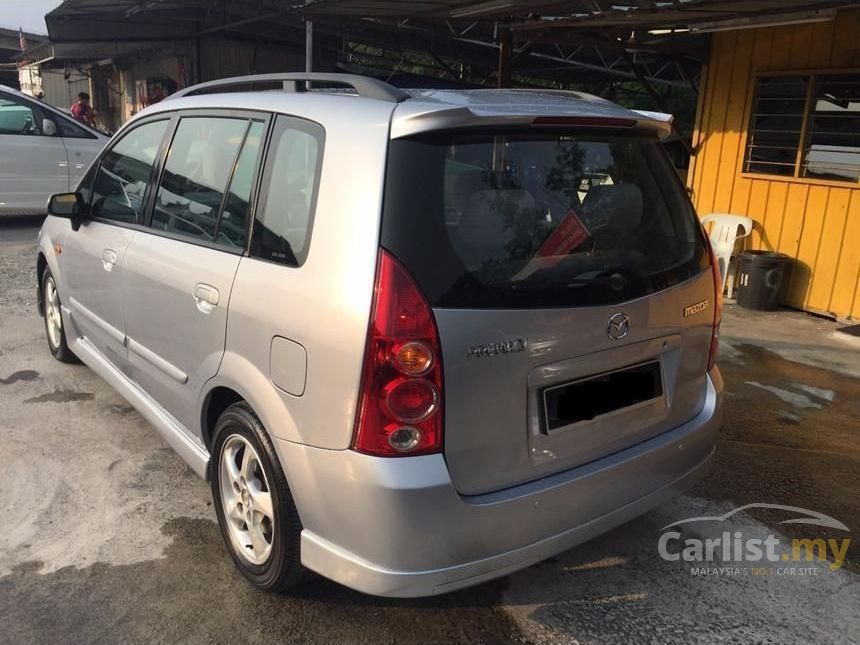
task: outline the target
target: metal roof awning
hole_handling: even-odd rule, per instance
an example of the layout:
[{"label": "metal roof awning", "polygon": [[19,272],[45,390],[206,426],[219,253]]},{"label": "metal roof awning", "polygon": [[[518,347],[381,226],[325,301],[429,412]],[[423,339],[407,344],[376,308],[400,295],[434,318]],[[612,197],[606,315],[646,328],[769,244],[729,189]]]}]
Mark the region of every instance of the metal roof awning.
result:
[{"label": "metal roof awning", "polygon": [[[219,37],[256,43],[303,48],[305,11],[314,20],[316,33],[315,51],[338,65],[382,75],[405,72],[435,76],[457,86],[478,86],[494,79],[499,55],[498,33],[493,20],[450,20],[444,16],[480,3],[465,3],[461,0],[350,2],[322,0],[306,6],[302,0],[267,0],[221,3],[212,3],[202,0],[67,0],[45,17],[52,43],[142,43],[169,40],[188,42],[197,37]],[[626,59],[620,56],[616,44],[585,37],[575,44],[527,42],[515,43],[512,51],[520,85],[564,87],[573,80],[583,83],[637,78]],[[642,74],[661,84],[687,86],[705,52],[701,43],[678,41],[670,45],[678,60],[661,60],[662,53],[644,43],[634,55],[633,65],[642,65]],[[71,53],[57,51],[57,55],[72,57]]]},{"label": "metal roof awning", "polygon": [[502,40],[510,40],[510,58],[516,84],[567,88],[571,83],[598,92],[608,83],[643,80],[666,87],[691,88],[707,53],[707,40],[695,31],[747,27],[762,22],[827,19],[836,8],[857,4],[846,0],[526,0],[314,0],[234,0],[219,2],[204,0],[67,0],[45,17],[53,44],[105,43],[119,52],[114,43],[192,42],[200,38],[216,37],[269,45],[305,49],[305,18],[314,21],[314,55],[345,68],[383,76],[402,73],[430,76],[460,86],[492,84],[497,73]]},{"label": "metal roof awning", "polygon": [[135,0],[66,0],[63,4],[46,15],[45,19],[50,40],[55,43],[66,42],[137,41],[178,39],[192,37],[195,32],[195,21],[199,19],[197,2],[139,2]]},{"label": "metal roof awning", "polygon": [[421,0],[414,2],[407,0],[317,0],[309,4],[307,11],[310,15],[346,15],[376,17],[495,20],[510,20],[519,26],[551,23],[556,27],[583,29],[596,28],[640,28],[644,26],[658,26],[662,28],[687,28],[698,23],[768,16],[772,17],[791,13],[829,9],[855,5],[857,1],[843,0],[571,0],[565,2],[542,0]]},{"label": "metal roof awning", "polygon": [[23,35],[23,40],[26,46],[35,46],[47,40],[47,36],[24,32],[22,33],[17,30],[0,28],[0,64],[10,66],[14,70],[16,58],[21,51],[21,40]]},{"label": "metal roof awning", "polygon": [[73,64],[109,60],[149,50],[157,50],[173,46],[176,41],[157,41],[135,42],[109,41],[95,42],[77,42],[43,43],[17,55],[18,66],[37,64],[54,63],[58,64],[67,63]]},{"label": "metal roof awning", "polygon": [[547,33],[558,42],[588,38],[611,39],[630,35],[632,31],[677,30],[707,31],[723,28],[741,28],[759,23],[810,22],[831,18],[836,8],[860,5],[857,0],[620,0],[570,0],[566,2],[539,0],[315,0],[306,3],[301,0],[248,0],[212,3],[205,0],[67,0],[45,17],[51,41],[116,39],[121,40],[172,39],[242,28],[261,29],[266,25],[278,26],[286,22],[301,23],[304,17],[341,26],[370,21],[383,25],[411,26],[437,30],[440,34],[461,32],[467,28],[474,32],[499,21],[525,38]]},{"label": "metal roof awning", "polygon": [[629,30],[686,30],[703,33],[728,28],[738,28],[810,22],[833,19],[836,9],[858,4],[849,0],[797,0],[793,2],[782,0],[677,0],[670,2],[643,2],[636,5],[620,5],[602,0],[594,0],[601,10],[557,16],[543,16],[516,22],[512,28],[525,32],[538,32],[546,30],[550,33],[556,33],[560,30],[580,31],[585,30],[601,30],[605,33],[622,33]]}]

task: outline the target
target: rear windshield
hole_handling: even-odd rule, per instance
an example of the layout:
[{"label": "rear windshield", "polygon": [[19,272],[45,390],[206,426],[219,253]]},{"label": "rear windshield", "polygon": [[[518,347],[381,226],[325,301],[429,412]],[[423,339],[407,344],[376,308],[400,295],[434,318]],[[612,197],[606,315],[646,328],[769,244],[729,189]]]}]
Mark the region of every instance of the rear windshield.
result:
[{"label": "rear windshield", "polygon": [[626,135],[515,132],[511,133],[436,133],[418,138],[394,140],[390,145],[383,218],[382,244],[406,265],[433,306],[451,308],[514,308],[569,307],[614,304],[662,290],[696,275],[708,265],[700,226],[687,196],[657,139]]}]

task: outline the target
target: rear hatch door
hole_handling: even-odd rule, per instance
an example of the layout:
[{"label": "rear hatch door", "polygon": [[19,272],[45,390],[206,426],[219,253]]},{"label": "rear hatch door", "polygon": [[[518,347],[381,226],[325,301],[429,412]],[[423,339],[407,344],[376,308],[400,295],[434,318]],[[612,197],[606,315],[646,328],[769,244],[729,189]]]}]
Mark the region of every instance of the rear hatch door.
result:
[{"label": "rear hatch door", "polygon": [[463,495],[479,494],[523,483],[589,462],[651,438],[694,417],[704,404],[707,364],[713,318],[713,286],[701,230],[688,199],[656,136],[602,128],[570,130],[532,129],[433,132],[391,141],[381,243],[408,268],[434,309],[443,352],[445,411],[445,455],[454,485]]}]

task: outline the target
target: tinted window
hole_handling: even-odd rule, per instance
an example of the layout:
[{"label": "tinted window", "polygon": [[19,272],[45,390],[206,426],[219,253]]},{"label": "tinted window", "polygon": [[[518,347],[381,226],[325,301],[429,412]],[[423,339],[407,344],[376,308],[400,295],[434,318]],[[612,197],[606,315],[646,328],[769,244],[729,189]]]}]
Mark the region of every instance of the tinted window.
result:
[{"label": "tinted window", "polygon": [[153,167],[169,121],[162,120],[144,124],[135,128],[123,136],[102,158],[92,190],[91,209],[92,216],[116,221],[129,222],[136,222],[143,208],[146,189],[151,177]]},{"label": "tinted window", "polygon": [[94,139],[95,136],[74,123],[71,120],[54,115],[50,116],[54,120],[58,127],[59,133],[63,138],[71,138]]},{"label": "tinted window", "polygon": [[40,110],[27,101],[11,95],[0,94],[0,134],[7,135],[22,135],[39,136],[43,135],[42,128],[42,115]]},{"label": "tinted window", "polygon": [[285,117],[278,117],[269,150],[258,214],[255,223],[251,250],[253,255],[267,260],[295,266],[301,265],[307,257],[309,235],[312,223],[320,172],[324,139],[324,131],[321,126],[307,121]]},{"label": "tinted window", "polygon": [[240,119],[205,117],[188,117],[181,120],[172,141],[158,189],[151,224],[152,228],[210,242],[215,242],[217,220],[228,181],[249,124],[246,120]]},{"label": "tinted window", "polygon": [[248,132],[233,174],[222,214],[218,224],[216,237],[218,242],[232,246],[244,247],[247,236],[248,218],[257,161],[265,128],[264,124],[260,122],[253,122]]},{"label": "tinted window", "polygon": [[92,193],[93,183],[99,168],[99,164],[97,163],[91,165],[89,169],[79,182],[76,189],[82,196],[86,203],[90,203]]},{"label": "tinted window", "polygon": [[673,169],[657,139],[585,134],[505,134],[494,135],[441,134],[391,142],[383,218],[382,243],[408,267],[434,306],[458,308],[527,308],[589,306],[622,302],[669,287],[699,273],[707,264],[700,225]]}]

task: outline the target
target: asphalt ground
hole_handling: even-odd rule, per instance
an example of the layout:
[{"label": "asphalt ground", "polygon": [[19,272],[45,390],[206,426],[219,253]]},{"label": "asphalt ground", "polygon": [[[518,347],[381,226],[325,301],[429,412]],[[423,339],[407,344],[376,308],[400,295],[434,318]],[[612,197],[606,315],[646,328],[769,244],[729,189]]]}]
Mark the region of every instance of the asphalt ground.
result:
[{"label": "asphalt ground", "polygon": [[[723,560],[693,574],[691,562],[662,560],[657,549],[663,526],[689,517],[730,515],[718,529],[756,537],[850,539],[854,532],[783,522],[798,515],[761,507],[730,514],[742,505],[762,503],[787,505],[826,514],[856,532],[860,524],[860,344],[837,333],[838,324],[795,312],[755,313],[728,306],[725,312],[720,362],[726,383],[725,419],[712,472],[688,494],[583,545],[526,570],[468,590],[430,599],[394,600],[369,597],[317,577],[291,596],[274,596],[252,590],[234,570],[220,538],[207,484],[198,479],[129,405],[86,367],[60,364],[49,355],[35,301],[35,241],[38,219],[0,219],[0,546],[0,643],[129,642],[237,643],[267,641],[305,643],[524,643],[857,642],[860,635],[859,551],[851,542],[840,567],[830,560],[747,567]],[[688,524],[684,537],[708,537],[713,528]]]}]

